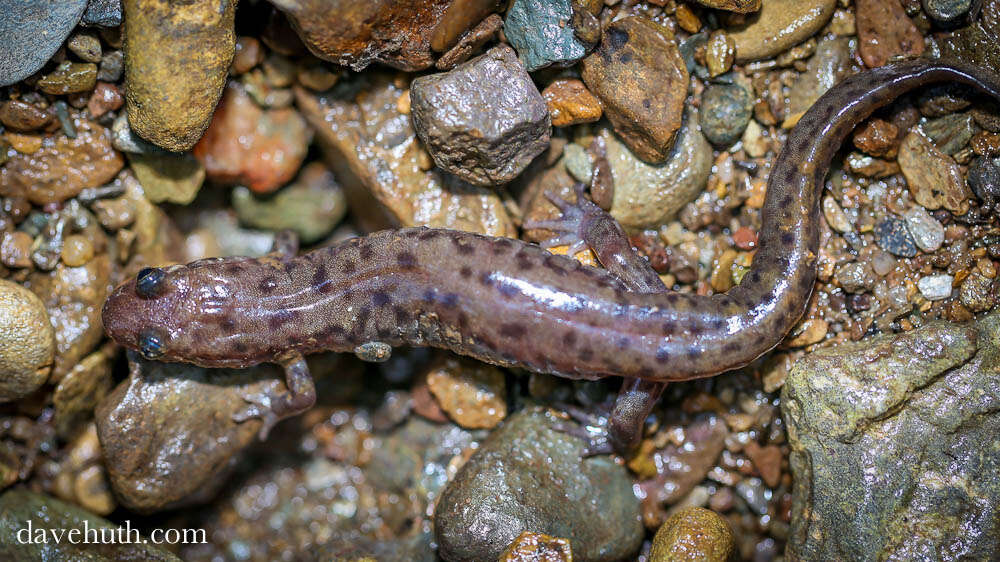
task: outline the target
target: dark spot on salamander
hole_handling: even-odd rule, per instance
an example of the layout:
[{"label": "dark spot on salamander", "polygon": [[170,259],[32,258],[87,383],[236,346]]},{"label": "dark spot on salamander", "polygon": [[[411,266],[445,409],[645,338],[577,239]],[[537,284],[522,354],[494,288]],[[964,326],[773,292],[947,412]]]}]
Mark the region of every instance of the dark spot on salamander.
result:
[{"label": "dark spot on salamander", "polygon": [[312,280],[312,287],[320,293],[326,293],[332,290],[333,286],[332,282],[330,282],[327,276],[325,264],[319,263],[316,267]]},{"label": "dark spot on salamander", "polygon": [[730,341],[723,346],[723,351],[730,354],[734,354],[740,350],[740,344],[734,341]]},{"label": "dark spot on salamander", "polygon": [[472,273],[472,269],[468,266],[462,266],[460,269],[460,274],[463,278],[467,278],[471,276],[473,272]]},{"label": "dark spot on salamander", "polygon": [[494,280],[491,272],[485,271],[479,275],[479,282],[484,286],[488,287],[493,286]]},{"label": "dark spot on salamander", "polygon": [[355,273],[357,269],[356,262],[349,260],[344,262],[341,269],[343,274],[349,276]]},{"label": "dark spot on salamander", "polygon": [[722,330],[725,324],[723,320],[719,318],[714,318],[710,323],[710,327],[713,331],[718,332]]},{"label": "dark spot on salamander", "polygon": [[791,195],[785,195],[782,199],[780,203],[782,209],[787,209],[792,204],[793,200]]},{"label": "dark spot on salamander", "polygon": [[651,368],[647,366],[643,366],[638,370],[637,374],[639,378],[646,379],[651,379],[655,376],[655,371]]},{"label": "dark spot on salamander", "polygon": [[793,233],[789,232],[785,232],[781,234],[780,238],[782,245],[786,246],[790,246],[795,242],[795,237]]},{"label": "dark spot on salamander", "polygon": [[237,276],[241,273],[242,269],[241,265],[238,263],[228,263],[225,268],[225,272],[230,276]]},{"label": "dark spot on salamander", "polygon": [[235,329],[235,322],[232,318],[228,317],[223,317],[219,322],[220,328],[228,335],[233,333]]},{"label": "dark spot on salamander", "polygon": [[394,317],[397,324],[403,324],[409,322],[410,318],[410,314],[405,309],[395,304],[392,308]]},{"label": "dark spot on salamander", "polygon": [[455,247],[457,252],[462,255],[469,255],[474,253],[475,251],[474,245],[466,240],[462,236],[455,235],[451,239]]},{"label": "dark spot on salamander", "polygon": [[593,352],[589,349],[584,348],[580,350],[577,356],[581,362],[589,362],[593,357]]},{"label": "dark spot on salamander", "polygon": [[415,255],[406,251],[404,251],[397,254],[397,262],[400,267],[405,268],[412,268],[417,266],[417,259]]},{"label": "dark spot on salamander", "polygon": [[694,360],[698,358],[701,352],[700,348],[696,346],[691,346],[686,350],[686,354],[688,358]]},{"label": "dark spot on salamander", "polygon": [[673,321],[667,321],[662,325],[661,330],[662,335],[666,336],[670,336],[675,334],[677,329],[677,324]]},{"label": "dark spot on salamander", "polygon": [[657,350],[655,357],[657,361],[661,363],[667,362],[670,358],[670,354],[666,347],[662,347]]},{"label": "dark spot on salamander", "polygon": [[507,338],[516,339],[520,339],[526,334],[527,330],[523,325],[512,323],[505,323],[500,325],[499,330],[500,335]]},{"label": "dark spot on salamander", "polygon": [[517,261],[517,265],[520,271],[527,271],[532,269],[535,265],[535,261],[527,254],[523,252],[518,252],[515,257]]},{"label": "dark spot on salamander", "polygon": [[233,344],[232,348],[235,353],[241,355],[247,353],[247,347],[241,342],[238,341]]},{"label": "dark spot on salamander", "polygon": [[368,260],[372,258],[374,254],[374,252],[368,244],[364,244],[359,246],[359,257],[364,260]]},{"label": "dark spot on salamander", "polygon": [[432,304],[436,301],[436,296],[434,290],[428,290],[424,292],[422,299],[425,303]]},{"label": "dark spot on salamander", "polygon": [[278,285],[276,278],[273,276],[269,276],[262,279],[258,285],[259,291],[263,294],[267,295],[272,293],[276,289]]},{"label": "dark spot on salamander", "polygon": [[509,239],[504,238],[500,238],[500,239],[493,241],[491,245],[491,248],[494,254],[497,255],[504,253],[512,248],[513,244]]},{"label": "dark spot on salamander", "polygon": [[380,308],[384,307],[392,302],[390,295],[386,292],[382,291],[376,291],[372,293],[371,299],[372,303],[375,307]]},{"label": "dark spot on salamander", "polygon": [[704,326],[699,323],[694,323],[690,326],[689,330],[692,336],[702,336],[705,332]]},{"label": "dark spot on salamander", "polygon": [[761,277],[759,271],[754,270],[750,274],[750,279],[751,283],[756,284],[760,283],[760,279]]},{"label": "dark spot on salamander", "polygon": [[576,346],[577,340],[577,334],[573,331],[568,331],[563,335],[562,340],[562,344],[566,349],[571,350]]},{"label": "dark spot on salamander", "polygon": [[268,322],[269,328],[272,330],[278,330],[285,324],[294,320],[299,315],[299,311],[289,310],[278,310],[270,315]]}]

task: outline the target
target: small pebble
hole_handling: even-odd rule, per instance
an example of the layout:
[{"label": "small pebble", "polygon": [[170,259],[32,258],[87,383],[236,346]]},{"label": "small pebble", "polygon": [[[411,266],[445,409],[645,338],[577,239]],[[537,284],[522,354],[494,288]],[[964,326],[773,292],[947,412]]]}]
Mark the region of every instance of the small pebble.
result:
[{"label": "small pebble", "polygon": [[124,69],[124,53],[120,50],[113,50],[103,55],[101,60],[96,78],[99,80],[113,83],[118,81],[122,76]]},{"label": "small pebble", "polygon": [[715,77],[725,73],[731,69],[735,59],[735,44],[732,38],[723,30],[716,30],[710,35],[706,48],[706,63],[711,77]]},{"label": "small pebble", "polygon": [[38,130],[52,121],[53,116],[51,112],[41,109],[34,105],[20,100],[12,99],[0,104],[0,121],[4,126],[16,131],[28,132]]},{"label": "small pebble", "polygon": [[971,194],[968,189],[959,166],[950,156],[941,152],[924,136],[917,132],[911,132],[903,140],[899,149],[898,162],[916,202],[929,210],[936,210],[942,207],[960,215],[965,213],[969,208],[968,198]]},{"label": "small pebble", "polygon": [[561,127],[598,121],[602,114],[602,108],[600,102],[586,87],[581,80],[570,78],[561,78],[554,81],[542,91],[542,96],[546,103],[550,114],[553,126]]},{"label": "small pebble", "polygon": [[265,50],[257,39],[253,37],[241,36],[236,40],[235,47],[235,53],[232,61],[230,65],[230,73],[235,76],[245,73],[254,68],[263,61],[265,54]]},{"label": "small pebble", "polygon": [[874,272],[869,264],[864,262],[853,261],[841,266],[837,271],[835,275],[837,281],[844,290],[850,293],[862,293],[871,290],[874,285],[876,280]]},{"label": "small pebble", "polygon": [[76,234],[68,236],[64,241],[61,257],[64,264],[70,267],[76,267],[84,265],[94,257],[94,249],[92,244],[88,238],[82,235]]},{"label": "small pebble", "polygon": [[96,119],[111,111],[119,109],[124,104],[124,98],[118,89],[114,84],[98,81],[87,104],[87,108],[92,117]]},{"label": "small pebble", "polygon": [[969,11],[972,0],[923,0],[922,4],[925,12],[933,19],[940,22],[954,22]]},{"label": "small pebble", "polygon": [[903,257],[914,257],[917,253],[917,247],[908,229],[905,221],[891,216],[886,216],[874,225],[874,233],[876,244],[889,253]]},{"label": "small pebble", "polygon": [[921,125],[921,129],[935,144],[940,151],[949,155],[953,155],[966,147],[973,136],[978,131],[971,113],[954,113],[927,121]]},{"label": "small pebble", "polygon": [[749,228],[744,226],[736,230],[732,236],[734,245],[739,249],[747,251],[754,249],[756,247],[758,238],[756,232]]},{"label": "small pebble", "polygon": [[116,28],[122,24],[122,13],[121,0],[88,0],[87,7],[82,17],[82,21],[85,25],[98,26],[106,28]]},{"label": "small pebble", "polygon": [[30,267],[32,263],[30,255],[33,242],[33,238],[25,232],[19,231],[0,233],[0,263],[9,268],[25,268]]},{"label": "small pebble", "polygon": [[822,201],[822,207],[824,215],[829,226],[838,232],[845,233],[853,231],[853,226],[847,214],[831,196],[825,196]]},{"label": "small pebble", "polygon": [[427,376],[427,385],[443,411],[460,426],[471,429],[485,428],[490,429],[497,426],[507,415],[505,376],[495,367],[471,360],[449,357],[430,371]]},{"label": "small pebble", "polygon": [[732,529],[726,519],[714,512],[700,507],[689,507],[674,514],[663,523],[654,536],[649,558],[650,562],[669,562],[683,560],[697,560],[707,562],[725,562],[733,556],[735,549],[735,542]]},{"label": "small pebble", "polygon": [[859,44],[858,52],[867,67],[872,68],[883,66],[895,57],[900,56],[911,58],[920,56],[924,50],[924,36],[905,13],[899,1],[893,0],[856,0],[856,21]]},{"label": "small pebble", "polygon": [[925,210],[921,207],[915,206],[903,214],[910,232],[917,246],[922,250],[929,253],[934,251],[941,247],[944,240],[944,228],[942,224],[936,220]]},{"label": "small pebble", "polygon": [[67,47],[82,60],[86,62],[99,63],[102,58],[102,50],[100,41],[94,32],[82,32],[72,36],[67,43]]},{"label": "small pebble", "polygon": [[740,139],[752,115],[753,99],[744,87],[734,84],[727,85],[721,84],[712,84],[705,89],[702,95],[699,119],[703,133],[709,141],[718,146],[728,146]]},{"label": "small pebble", "polygon": [[993,204],[1000,201],[1000,158],[993,158],[979,157],[974,159],[969,168],[967,177],[968,185],[980,200],[987,204]]},{"label": "small pebble", "polygon": [[18,399],[31,393],[47,380],[52,369],[55,350],[54,331],[44,304],[34,293],[16,283],[0,278],[0,403]]},{"label": "small pebble", "polygon": [[853,144],[864,153],[881,158],[892,158],[896,156],[897,142],[899,130],[893,123],[878,118],[874,118],[867,121],[853,136]]},{"label": "small pebble", "polygon": [[97,66],[92,63],[76,63],[65,61],[58,66],[54,71],[42,77],[38,82],[38,88],[47,94],[60,95],[83,92],[87,92],[93,88],[97,79]]},{"label": "small pebble", "polygon": [[546,534],[524,531],[511,543],[504,550],[500,557],[498,562],[573,562],[571,544],[568,539],[555,537]]},{"label": "small pebble", "polygon": [[993,308],[995,301],[995,293],[993,280],[978,273],[971,273],[961,284],[959,291],[959,297],[961,304],[973,312],[982,312]]},{"label": "small pebble", "polygon": [[730,32],[735,44],[737,64],[770,58],[802,42],[812,36],[824,26],[834,13],[837,4],[837,0],[769,0],[763,3],[757,16],[751,19],[750,23]]},{"label": "small pebble", "polygon": [[823,319],[815,318],[805,320],[795,327],[785,340],[783,344],[790,348],[799,347],[803,347],[817,343],[823,340],[826,336],[829,330],[829,323]]},{"label": "small pebble", "polygon": [[949,297],[952,292],[952,285],[954,281],[954,277],[950,275],[941,274],[922,277],[917,281],[917,286],[921,294],[927,299],[932,301],[941,300]]}]

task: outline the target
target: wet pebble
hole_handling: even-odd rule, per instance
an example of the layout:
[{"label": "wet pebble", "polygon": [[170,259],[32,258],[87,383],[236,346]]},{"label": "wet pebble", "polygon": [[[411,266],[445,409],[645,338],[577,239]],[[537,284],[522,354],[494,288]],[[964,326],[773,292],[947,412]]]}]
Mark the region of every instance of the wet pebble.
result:
[{"label": "wet pebble", "polygon": [[962,283],[959,290],[959,297],[961,304],[973,312],[982,312],[991,309],[995,303],[995,298],[994,281],[979,273],[974,272],[967,277]]},{"label": "wet pebble", "polygon": [[833,14],[837,3],[836,0],[770,0],[762,3],[761,9],[747,19],[746,23],[730,30],[736,49],[736,62],[740,64],[772,57],[812,36],[825,25]]},{"label": "wet pebble", "polygon": [[594,53],[585,58],[581,64],[581,75],[588,88],[601,100],[605,113],[617,133],[633,153],[646,162],[661,163],[668,159],[682,121],[689,82],[687,68],[678,50],[676,41],[662,26],[644,18],[632,16],[619,19],[606,27],[600,44]]},{"label": "wet pebble", "polygon": [[99,350],[86,356],[77,364],[59,381],[52,398],[54,413],[53,421],[58,435],[64,438],[69,438],[79,433],[93,415],[95,407],[107,394],[113,385],[110,361],[105,353]]},{"label": "wet pebble", "polygon": [[91,116],[96,119],[111,111],[119,109],[124,103],[124,97],[115,85],[105,82],[97,82],[97,83],[87,104],[87,108]]},{"label": "wet pebble", "polygon": [[877,157],[895,157],[898,143],[899,130],[897,126],[890,122],[882,119],[874,118],[869,120],[853,135],[853,144],[860,150],[867,154]]},{"label": "wet pebble", "polygon": [[67,43],[67,47],[78,57],[86,62],[95,63],[99,63],[102,58],[102,49],[100,40],[94,32],[82,32],[74,35]]},{"label": "wet pebble", "polygon": [[1,0],[0,5],[0,13],[5,14],[0,20],[0,86],[10,85],[27,77],[39,70],[59,48],[79,21],[87,6],[87,0],[69,0],[62,2],[37,2],[33,0]]},{"label": "wet pebble", "polygon": [[906,14],[900,2],[881,0],[857,0],[856,21],[859,42],[858,51],[866,66],[872,69],[887,64],[893,57],[902,56],[909,58],[916,57],[923,53],[924,47],[923,35]]},{"label": "wet pebble", "polygon": [[194,200],[206,177],[206,169],[196,157],[189,153],[178,153],[159,151],[144,153],[126,153],[132,170],[141,185],[146,196],[153,203],[167,202],[185,205]]},{"label": "wet pebble", "polygon": [[561,127],[598,121],[602,114],[602,108],[600,102],[586,87],[581,80],[570,78],[561,78],[554,81],[541,92],[548,108],[553,126]]},{"label": "wet pebble", "polygon": [[655,534],[649,558],[650,562],[666,562],[682,560],[697,560],[707,562],[727,562],[735,553],[735,542],[732,529],[728,521],[717,513],[701,507],[690,507],[679,511],[666,520]]},{"label": "wet pebble", "polygon": [[852,58],[851,39],[844,37],[822,39],[817,45],[816,52],[808,61],[805,72],[799,75],[790,89],[788,107],[788,114],[782,125],[785,129],[793,126],[804,113],[818,100],[820,96],[847,76],[851,70]]},{"label": "wet pebble", "polygon": [[0,121],[4,126],[16,131],[28,132],[40,129],[52,121],[53,117],[52,112],[23,101],[12,99],[0,104]]},{"label": "wet pebble", "polygon": [[879,247],[892,254],[903,257],[914,257],[917,253],[917,246],[910,233],[904,220],[889,216],[886,216],[875,224],[874,229],[875,240]]},{"label": "wet pebble", "polygon": [[752,115],[753,99],[745,88],[736,84],[713,84],[706,88],[702,95],[699,117],[702,132],[709,141],[718,146],[728,146],[740,139]]},{"label": "wet pebble", "polygon": [[296,232],[304,244],[313,243],[331,232],[346,214],[347,205],[344,193],[329,170],[322,163],[314,162],[304,166],[296,181],[278,191],[273,197],[262,199],[254,196],[250,190],[241,186],[235,188],[232,195],[232,204],[241,222],[249,226],[277,232],[284,229],[290,229]]},{"label": "wet pebble", "polygon": [[930,120],[922,124],[921,129],[935,144],[939,150],[945,154],[953,155],[963,149],[977,131],[974,119],[970,113],[955,113]]},{"label": "wet pebble", "polygon": [[111,28],[120,26],[122,22],[122,11],[121,0],[89,0],[85,11],[82,18],[82,22],[87,25],[97,26]]},{"label": "wet pebble", "polygon": [[78,119],[74,120],[77,136],[72,139],[61,133],[46,136],[37,150],[30,154],[17,153],[0,170],[0,195],[23,195],[30,201],[38,205],[61,202],[78,194],[83,188],[100,186],[110,181],[124,165],[123,157],[112,148],[109,131],[92,121]]},{"label": "wet pebble", "polygon": [[1000,158],[978,157],[973,161],[968,170],[967,181],[969,186],[979,199],[988,204],[992,204],[1000,201]]},{"label": "wet pebble", "polygon": [[876,280],[874,273],[870,265],[866,262],[852,261],[838,268],[835,275],[836,280],[844,290],[850,293],[860,293],[868,291],[872,289]]},{"label": "wet pebble", "polygon": [[551,122],[544,100],[511,48],[498,46],[448,72],[429,75],[413,80],[410,92],[411,108],[414,127],[436,164],[441,168],[472,184],[490,186],[508,183],[523,171],[531,161],[548,146],[551,134]]},{"label": "wet pebble", "polygon": [[761,6],[761,0],[697,0],[699,4],[716,9],[730,11],[738,13],[746,13],[755,12],[759,10]]},{"label": "wet pebble", "polygon": [[235,46],[234,56],[230,66],[230,73],[235,76],[248,72],[262,62],[263,62],[266,52],[258,39],[248,36],[241,36],[236,39]]},{"label": "wet pebble", "polygon": [[52,370],[55,347],[54,332],[44,305],[35,294],[16,283],[0,278],[0,403],[18,399],[31,393],[47,380]]},{"label": "wet pebble", "polygon": [[944,240],[944,226],[934,218],[921,207],[915,206],[903,214],[910,232],[917,246],[922,250],[929,253],[933,252],[940,248]]},{"label": "wet pebble", "polygon": [[180,152],[190,150],[206,130],[222,93],[235,45],[234,21],[235,1],[174,3],[168,0],[123,0],[125,20],[124,31],[126,90],[126,107],[131,128],[143,138],[167,150]]},{"label": "wet pebble", "polygon": [[79,234],[75,234],[66,237],[64,241],[61,256],[63,263],[70,267],[78,267],[83,265],[90,261],[94,256],[95,251],[93,245],[87,237]]},{"label": "wet pebble", "polygon": [[90,91],[96,83],[97,75],[97,66],[92,63],[77,63],[66,61],[58,66],[51,72],[41,77],[38,82],[38,88],[43,92],[54,95],[63,95]]},{"label": "wet pebble", "polygon": [[213,181],[245,185],[256,193],[268,193],[277,189],[293,178],[305,157],[312,134],[302,116],[292,108],[262,109],[250,97],[241,85],[232,82],[226,89],[207,131],[192,151],[204,166],[207,177]]},{"label": "wet pebble", "polygon": [[585,56],[592,44],[587,44],[578,37],[574,24],[574,3],[570,0],[514,0],[508,10],[504,25],[504,34],[517,52],[526,69],[531,72],[554,64],[558,66],[568,66]]},{"label": "wet pebble", "polygon": [[[368,73],[362,80],[368,94],[354,101],[326,94],[314,94],[296,87],[297,106],[314,129],[332,171],[351,196],[368,203],[352,206],[353,219],[366,230],[400,226],[422,225],[471,231],[498,236],[516,236],[516,231],[502,201],[494,190],[472,186],[434,167],[432,160],[415,134],[410,116],[399,111],[399,103],[407,91],[388,74]],[[350,82],[340,86],[359,86]]]},{"label": "wet pebble", "polygon": [[754,465],[767,486],[771,488],[776,488],[780,483],[782,475],[782,463],[783,455],[779,446],[771,444],[764,446],[759,445],[756,441],[751,441],[744,446],[744,452]]},{"label": "wet pebble", "polygon": [[715,30],[710,36],[706,48],[706,65],[709,71],[710,77],[716,77],[729,71],[734,63],[735,57],[735,43],[729,35],[721,30]]},{"label": "wet pebble", "polygon": [[957,214],[964,214],[969,208],[968,198],[970,194],[962,175],[959,165],[949,156],[941,152],[924,136],[917,132],[910,132],[903,140],[899,149],[898,162],[916,202],[929,210],[935,210],[943,207]]},{"label": "wet pebble", "polygon": [[109,82],[117,82],[121,77],[124,71],[124,53],[120,50],[114,50],[104,54],[100,63],[97,75],[97,80]]},{"label": "wet pebble", "polygon": [[972,0],[922,0],[923,7],[928,16],[937,21],[942,22],[952,22],[964,15],[969,11]]},{"label": "wet pebble", "polygon": [[524,531],[509,545],[505,548],[499,559],[499,562],[573,562],[573,557],[570,540],[539,533]]},{"label": "wet pebble", "polygon": [[921,277],[916,284],[920,292],[925,298],[932,301],[945,299],[951,296],[954,277],[950,275],[942,274],[937,275],[932,275]]},{"label": "wet pebble", "polygon": [[428,388],[444,412],[460,426],[469,429],[491,429],[500,423],[507,415],[506,393],[507,389],[504,375],[498,368],[479,362],[457,357],[447,357],[429,371],[426,377]]},{"label": "wet pebble", "polygon": [[632,491],[632,485],[625,469],[606,457],[581,458],[583,441],[553,430],[551,416],[538,410],[526,410],[511,416],[502,427],[494,431],[458,472],[444,490],[435,510],[434,523],[440,556],[448,562],[497,559],[505,548],[524,531],[572,537],[574,559],[583,561],[623,559],[636,552],[641,544],[643,532],[637,500]]},{"label": "wet pebble", "polygon": [[31,267],[32,263],[30,255],[32,245],[34,240],[28,233],[21,231],[0,233],[0,263],[10,268],[24,268]]}]

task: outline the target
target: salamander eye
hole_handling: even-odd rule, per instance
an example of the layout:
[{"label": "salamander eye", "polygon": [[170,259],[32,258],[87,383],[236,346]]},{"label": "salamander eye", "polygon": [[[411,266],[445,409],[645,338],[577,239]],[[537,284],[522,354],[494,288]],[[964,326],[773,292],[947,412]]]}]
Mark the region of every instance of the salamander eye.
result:
[{"label": "salamander eye", "polygon": [[144,268],[137,274],[136,285],[136,291],[139,296],[145,298],[151,298],[157,296],[163,286],[162,281],[165,276],[164,270],[160,268]]},{"label": "salamander eye", "polygon": [[138,343],[139,350],[146,359],[156,359],[163,356],[165,349],[165,342],[159,331],[154,329],[146,329],[139,334]]}]

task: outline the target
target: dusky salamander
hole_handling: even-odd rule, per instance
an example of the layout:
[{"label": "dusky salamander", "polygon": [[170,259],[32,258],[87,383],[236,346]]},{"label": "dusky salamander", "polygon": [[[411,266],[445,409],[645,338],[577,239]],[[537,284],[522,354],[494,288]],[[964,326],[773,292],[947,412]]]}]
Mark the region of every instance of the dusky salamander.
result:
[{"label": "dusky salamander", "polygon": [[722,295],[700,296],[667,291],[648,264],[634,252],[617,223],[594,204],[580,197],[575,205],[559,200],[564,220],[545,225],[590,244],[607,270],[589,267],[526,242],[443,229],[413,228],[377,232],[297,256],[292,243],[263,258],[216,258],[162,268],[147,268],[112,292],[103,309],[104,328],[116,342],[154,360],[188,362],[207,367],[247,367],[266,361],[284,365],[288,390],[271,396],[249,397],[250,407],[237,418],[264,417],[266,429],[277,420],[311,407],[316,394],[302,354],[332,350],[374,357],[397,345],[434,346],[488,362],[573,378],[627,377],[609,424],[610,443],[620,451],[635,443],[646,415],[667,382],[710,376],[745,365],[777,345],[802,316],[815,282],[821,196],[827,169],[846,136],[874,111],[914,88],[934,83],[962,83],[1000,99],[1000,77],[985,70],[958,62],[913,59],[852,75],[825,93],[795,125],[769,173],[757,254],[741,283]]}]

